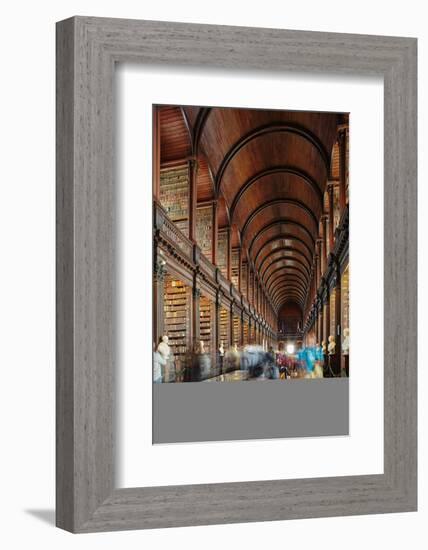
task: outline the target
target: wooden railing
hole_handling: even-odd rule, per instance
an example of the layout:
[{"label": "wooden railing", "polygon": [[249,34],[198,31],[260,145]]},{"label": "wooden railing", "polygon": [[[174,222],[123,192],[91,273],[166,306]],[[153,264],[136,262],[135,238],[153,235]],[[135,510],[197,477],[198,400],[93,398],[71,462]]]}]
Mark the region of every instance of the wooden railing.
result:
[{"label": "wooden railing", "polygon": [[[224,295],[231,299],[240,310],[245,310],[247,314],[251,316],[260,323],[265,320],[229,280],[204,256],[199,247],[179,230],[175,224],[171,221],[166,212],[159,203],[154,202],[154,229],[159,235],[160,239],[164,241],[171,250],[180,255],[185,259],[187,264],[193,266],[193,270],[199,268],[212,285],[214,287],[220,288]],[[264,325],[270,330],[267,323]]]}]

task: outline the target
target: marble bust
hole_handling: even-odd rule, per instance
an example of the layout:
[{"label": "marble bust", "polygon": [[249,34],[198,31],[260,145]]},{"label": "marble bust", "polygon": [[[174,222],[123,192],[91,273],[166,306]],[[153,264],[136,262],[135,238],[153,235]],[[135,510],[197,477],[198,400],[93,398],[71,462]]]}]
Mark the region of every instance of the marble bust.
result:
[{"label": "marble bust", "polygon": [[168,337],[169,336],[166,335],[162,336],[161,341],[157,347],[157,351],[166,359],[168,359],[171,353],[171,349],[168,343]]},{"label": "marble bust", "polygon": [[221,341],[219,348],[219,352],[220,356],[224,356],[225,351],[223,341]]},{"label": "marble bust", "polygon": [[336,346],[335,339],[333,335],[330,335],[328,338],[328,353],[329,355],[333,355],[335,354]]},{"label": "marble bust", "polygon": [[344,337],[342,344],[342,351],[343,355],[349,355],[349,328],[345,328],[343,332],[344,336]]}]

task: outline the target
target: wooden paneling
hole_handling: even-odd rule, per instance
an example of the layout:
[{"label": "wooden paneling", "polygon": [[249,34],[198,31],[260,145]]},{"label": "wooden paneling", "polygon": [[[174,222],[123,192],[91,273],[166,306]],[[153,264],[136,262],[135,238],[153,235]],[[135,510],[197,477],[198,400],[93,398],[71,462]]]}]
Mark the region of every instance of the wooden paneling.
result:
[{"label": "wooden paneling", "polygon": [[197,198],[198,202],[207,201],[213,199],[214,195],[214,185],[212,177],[208,163],[204,156],[199,156],[198,159],[197,182]]},{"label": "wooden paneling", "polygon": [[161,164],[164,163],[187,158],[191,153],[191,143],[189,133],[184,120],[180,107],[176,106],[160,106],[159,110],[161,135],[160,143],[161,155]]}]

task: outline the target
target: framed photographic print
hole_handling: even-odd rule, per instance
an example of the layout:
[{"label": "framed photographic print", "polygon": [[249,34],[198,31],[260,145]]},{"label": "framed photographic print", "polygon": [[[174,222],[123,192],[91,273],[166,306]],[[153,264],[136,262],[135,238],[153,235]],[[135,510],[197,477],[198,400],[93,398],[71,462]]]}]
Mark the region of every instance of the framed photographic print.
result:
[{"label": "framed photographic print", "polygon": [[75,17],[57,24],[57,526],[73,532],[83,532],[410,511],[417,506],[416,394],[416,39],[158,22]]}]

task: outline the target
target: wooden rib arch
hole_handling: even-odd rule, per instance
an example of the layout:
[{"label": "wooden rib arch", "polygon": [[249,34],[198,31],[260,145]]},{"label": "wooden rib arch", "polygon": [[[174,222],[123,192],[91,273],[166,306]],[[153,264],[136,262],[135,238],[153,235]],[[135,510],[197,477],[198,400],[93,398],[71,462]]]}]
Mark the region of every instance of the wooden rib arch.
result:
[{"label": "wooden rib arch", "polygon": [[282,274],[274,279],[270,287],[270,295],[272,296],[277,289],[280,284],[289,282],[294,284],[298,286],[305,296],[307,289],[302,280],[293,276],[289,274]]},{"label": "wooden rib arch", "polygon": [[293,240],[303,245],[309,254],[308,258],[313,256],[313,252],[304,240],[290,233],[281,233],[281,234],[273,236],[264,243],[262,245],[258,250],[254,258],[254,264],[256,265],[259,256],[263,250],[271,244],[277,241],[284,240]]},{"label": "wooden rib arch", "polygon": [[307,261],[308,267],[310,270],[312,263],[309,258],[302,252],[296,248],[287,246],[278,247],[270,251],[263,259],[258,266],[256,266],[257,269],[261,274],[263,266],[267,260],[277,253],[282,252],[291,252],[297,254],[302,257]]},{"label": "wooden rib arch", "polygon": [[309,174],[298,168],[292,166],[284,165],[282,166],[272,167],[259,172],[246,181],[235,196],[231,205],[230,210],[231,219],[233,219],[236,207],[243,196],[256,182],[267,176],[282,173],[293,175],[299,178],[307,184],[311,190],[315,192],[321,209],[323,208],[323,194],[320,188],[314,179]]},{"label": "wooden rib arch", "polygon": [[[243,225],[241,233],[243,238],[249,226],[260,213],[264,210],[271,207],[283,204],[287,204],[292,205],[300,209],[307,214],[315,225],[314,234],[317,235],[318,229],[319,220],[315,214],[306,204],[299,200],[286,197],[282,198],[277,198],[264,202],[249,215]],[[308,231],[307,227],[303,224],[301,224]],[[311,233],[311,234],[313,238],[313,234]]]},{"label": "wooden rib arch", "polygon": [[305,225],[297,221],[288,218],[279,218],[268,223],[260,229],[257,233],[252,239],[248,248],[249,255],[251,254],[255,241],[265,232],[273,227],[280,225],[288,226],[292,227],[296,227],[303,231],[309,238],[314,248],[315,246],[315,240],[312,234]]},{"label": "wooden rib arch", "polygon": [[[275,259],[265,268],[263,272],[260,272],[260,277],[263,282],[264,278],[273,266],[278,263],[284,261],[292,261],[296,263],[302,267],[308,279],[310,278],[310,268],[308,268],[306,264],[299,259],[292,256],[283,256]],[[291,266],[284,265],[280,266],[284,269]]]},{"label": "wooden rib arch", "polygon": [[271,272],[264,283],[264,284],[266,288],[267,292],[269,292],[269,282],[271,279],[273,275],[281,270],[292,270],[299,273],[302,278],[308,287],[309,283],[309,279],[310,280],[306,273],[300,267],[294,266],[280,266]]},{"label": "wooden rib arch", "polygon": [[290,133],[301,137],[313,145],[317,150],[323,161],[327,175],[330,169],[329,155],[320,139],[310,131],[302,126],[296,124],[277,122],[261,126],[252,130],[235,142],[235,143],[224,156],[216,175],[216,196],[220,194],[222,179],[227,167],[231,161],[240,150],[253,140],[270,133]]}]

